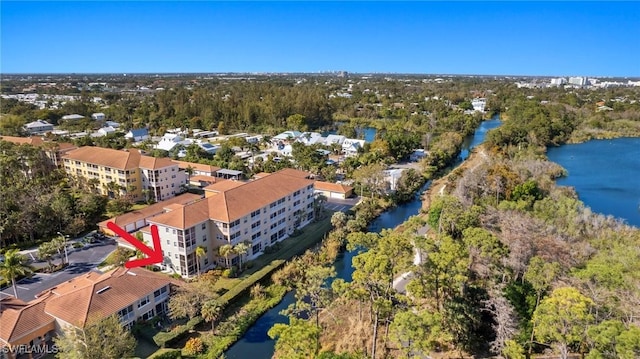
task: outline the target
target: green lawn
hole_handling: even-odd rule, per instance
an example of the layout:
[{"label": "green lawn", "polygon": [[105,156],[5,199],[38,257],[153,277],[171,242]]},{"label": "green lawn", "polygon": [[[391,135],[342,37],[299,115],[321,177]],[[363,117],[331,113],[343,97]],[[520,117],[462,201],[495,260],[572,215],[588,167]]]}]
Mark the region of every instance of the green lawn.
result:
[{"label": "green lawn", "polygon": [[275,260],[288,260],[302,253],[307,249],[320,242],[332,227],[331,220],[332,211],[325,211],[325,217],[318,222],[314,222],[301,229],[302,233],[294,237],[290,237],[281,242],[280,249],[276,252],[262,255],[251,262],[251,267],[241,273],[240,277],[236,278],[221,278],[215,283],[214,290],[223,289],[229,290],[237,285],[243,280],[271,263]]}]

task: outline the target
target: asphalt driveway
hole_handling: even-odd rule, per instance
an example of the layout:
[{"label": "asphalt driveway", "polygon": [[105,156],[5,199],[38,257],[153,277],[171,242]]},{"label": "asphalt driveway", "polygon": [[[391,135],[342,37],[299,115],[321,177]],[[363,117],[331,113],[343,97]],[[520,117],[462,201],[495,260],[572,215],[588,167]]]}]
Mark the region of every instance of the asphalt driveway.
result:
[{"label": "asphalt driveway", "polygon": [[[17,284],[17,290],[18,298],[27,301],[34,299],[37,294],[52,287],[69,280],[83,273],[87,273],[97,267],[117,246],[114,241],[109,240],[89,245],[76,249],[70,247],[68,252],[69,266],[62,271],[50,274],[43,273],[39,273],[30,278],[21,279]],[[0,292],[0,298],[9,295],[13,296],[13,288],[10,286]],[[53,263],[60,263],[59,258]],[[41,263],[36,263],[39,267]]]}]

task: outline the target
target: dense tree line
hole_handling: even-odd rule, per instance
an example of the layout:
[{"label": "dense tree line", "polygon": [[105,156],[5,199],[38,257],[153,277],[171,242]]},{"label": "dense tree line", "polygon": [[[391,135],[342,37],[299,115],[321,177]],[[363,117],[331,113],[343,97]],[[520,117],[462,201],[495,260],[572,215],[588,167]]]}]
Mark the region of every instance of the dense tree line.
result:
[{"label": "dense tree line", "polygon": [[54,167],[42,149],[28,145],[17,145],[4,141],[0,141],[0,202],[0,236],[2,249],[11,244],[22,244],[52,237],[60,233],[75,235],[95,225],[101,218],[105,210],[107,199],[90,191],[89,184],[77,179],[73,179],[66,175],[64,171]]}]

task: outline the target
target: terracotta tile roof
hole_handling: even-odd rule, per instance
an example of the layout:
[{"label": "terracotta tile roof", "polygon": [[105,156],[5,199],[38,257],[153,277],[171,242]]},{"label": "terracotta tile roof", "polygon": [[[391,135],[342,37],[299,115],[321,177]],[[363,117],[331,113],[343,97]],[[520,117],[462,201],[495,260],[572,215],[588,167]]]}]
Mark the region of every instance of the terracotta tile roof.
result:
[{"label": "terracotta tile roof", "polygon": [[212,184],[217,182],[224,181],[224,179],[218,178],[213,176],[201,175],[195,175],[190,177],[190,181],[197,181],[204,182]]},{"label": "terracotta tile roof", "polygon": [[312,180],[305,179],[276,172],[268,176],[249,182],[225,181],[206,187],[205,190],[218,185],[229,182],[242,185],[222,191],[218,194],[184,206],[167,213],[151,218],[150,222],[156,223],[180,229],[186,229],[209,218],[225,222],[231,222],[288,195],[297,190],[313,184]]},{"label": "terracotta tile roof", "polygon": [[315,181],[314,185],[316,190],[327,191],[341,193],[347,193],[353,190],[353,187],[345,185],[327,182],[321,181]]},{"label": "terracotta tile roof", "polygon": [[178,203],[179,204],[185,204],[196,201],[202,198],[202,196],[197,194],[186,193],[164,201],[159,202],[146,207],[139,210],[135,210],[124,214],[99,223],[99,227],[103,228],[107,228],[107,223],[111,221],[123,228],[127,225],[139,221],[143,219],[147,219],[165,212],[164,208],[172,204]]},{"label": "terracotta tile roof", "polygon": [[53,317],[45,313],[44,309],[46,303],[44,298],[39,298],[33,301],[26,303],[11,297],[0,300],[0,329],[0,340],[9,343],[16,341],[25,335],[37,329],[47,325],[53,325],[54,321]]},{"label": "terracotta tile roof", "polygon": [[204,199],[197,202],[186,205],[175,204],[167,208],[168,212],[149,219],[150,222],[163,224],[163,225],[175,228],[182,229],[189,228],[197,224],[208,220],[209,216],[209,206],[207,200]]},{"label": "terracotta tile roof", "polygon": [[170,283],[178,284],[179,283],[164,275],[139,268],[130,269],[118,268],[103,274],[93,272],[80,276],[51,289],[45,301],[45,313],[82,328],[92,319],[102,318],[113,314],[147,295],[153,295],[153,291]]},{"label": "terracotta tile roof", "polygon": [[276,172],[283,175],[293,176],[291,177],[301,178],[305,179],[306,178],[310,178],[311,174],[311,173],[305,171],[297,170],[289,168],[286,168]]},{"label": "terracotta tile roof", "polygon": [[218,192],[218,193],[225,192],[232,189],[243,186],[247,184],[247,182],[238,181],[232,180],[227,180],[223,181],[219,181],[213,184],[209,185],[205,187],[204,188],[205,191]]},{"label": "terracotta tile roof", "polygon": [[61,151],[67,151],[78,148],[78,147],[71,143],[63,142],[58,142],[58,149]]},{"label": "terracotta tile roof", "polygon": [[214,173],[222,168],[219,167],[203,164],[194,163],[176,160],[172,160],[173,162],[178,164],[180,169],[188,169],[186,168],[191,167],[194,169],[202,172],[206,172],[210,174],[214,174]]},{"label": "terracotta tile roof", "polygon": [[[313,184],[312,180],[292,176],[284,174],[279,171],[269,176],[249,182],[243,186],[229,190],[217,196],[213,196],[208,198],[211,202],[216,202],[212,207],[211,218],[227,221],[233,221],[288,195],[297,190],[307,186]],[[223,198],[224,202],[220,202]]]},{"label": "terracotta tile roof", "polygon": [[43,145],[44,141],[42,137],[34,136],[26,137],[4,136],[0,136],[0,139],[5,141],[14,143],[15,144],[27,144],[35,146]]},{"label": "terracotta tile roof", "polygon": [[129,169],[135,169],[139,167],[140,159],[141,155],[139,151],[134,149],[126,151],[90,146],[84,146],[74,150],[70,151],[62,158],[73,160],[124,170]]},{"label": "terracotta tile roof", "polygon": [[174,166],[177,165],[169,158],[159,158],[148,156],[140,156],[139,168],[150,169],[154,170],[156,169]]},{"label": "terracotta tile roof", "polygon": [[265,172],[262,172],[255,174],[253,177],[257,179],[265,177],[271,175],[272,173]]}]

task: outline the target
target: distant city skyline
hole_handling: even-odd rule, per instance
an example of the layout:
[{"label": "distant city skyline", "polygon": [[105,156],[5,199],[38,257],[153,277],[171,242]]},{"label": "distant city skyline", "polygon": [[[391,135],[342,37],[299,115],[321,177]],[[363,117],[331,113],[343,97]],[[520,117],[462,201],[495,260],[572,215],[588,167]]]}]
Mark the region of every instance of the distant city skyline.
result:
[{"label": "distant city skyline", "polygon": [[204,2],[29,2],[1,1],[0,6],[0,73],[18,73],[313,73],[335,71],[363,73],[565,76],[640,77],[640,2]]}]

